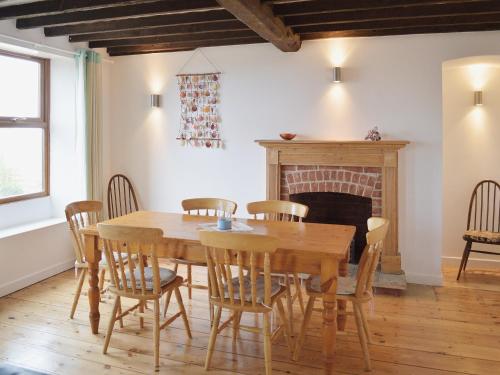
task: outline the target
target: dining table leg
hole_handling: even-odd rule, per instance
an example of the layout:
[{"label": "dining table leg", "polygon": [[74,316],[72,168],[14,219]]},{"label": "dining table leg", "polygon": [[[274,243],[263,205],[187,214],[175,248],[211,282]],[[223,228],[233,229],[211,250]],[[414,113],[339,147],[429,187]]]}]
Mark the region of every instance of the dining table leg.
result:
[{"label": "dining table leg", "polygon": [[325,370],[324,373],[328,375],[333,374],[333,368],[336,344],[337,322],[337,314],[336,297],[339,268],[339,262],[335,259],[323,259],[321,266],[321,282],[323,293],[323,353]]},{"label": "dining table leg", "polygon": [[89,235],[85,235],[84,239],[85,243],[85,256],[88,264],[89,284],[88,295],[90,308],[89,317],[92,333],[97,334],[98,333],[100,317],[99,308],[100,295],[99,284],[99,263],[101,259],[101,251],[99,251],[98,240],[98,236]]}]

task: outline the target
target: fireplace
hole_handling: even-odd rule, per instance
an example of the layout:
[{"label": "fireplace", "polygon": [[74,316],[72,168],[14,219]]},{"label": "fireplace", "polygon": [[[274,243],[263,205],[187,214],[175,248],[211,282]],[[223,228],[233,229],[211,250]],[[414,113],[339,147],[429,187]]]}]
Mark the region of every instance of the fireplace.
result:
[{"label": "fireplace", "polygon": [[353,225],[356,226],[356,233],[352,244],[351,245],[350,262],[356,264],[358,263],[363,250],[366,246],[367,220],[372,214],[372,199],[367,197],[347,193],[335,192],[302,192],[304,193],[290,194],[289,197],[290,201],[306,204],[309,208],[308,216],[303,220],[307,222],[333,224]]}]

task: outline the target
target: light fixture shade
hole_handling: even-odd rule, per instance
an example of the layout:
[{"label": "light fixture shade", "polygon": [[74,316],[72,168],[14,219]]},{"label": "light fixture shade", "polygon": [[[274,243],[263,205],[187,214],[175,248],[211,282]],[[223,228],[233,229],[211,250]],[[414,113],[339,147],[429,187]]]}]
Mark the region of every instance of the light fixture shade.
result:
[{"label": "light fixture shade", "polygon": [[150,103],[151,107],[160,107],[160,95],[158,94],[151,94],[150,97]]},{"label": "light fixture shade", "polygon": [[483,105],[483,92],[481,91],[475,91],[474,94],[474,106],[479,106]]},{"label": "light fixture shade", "polygon": [[337,66],[336,65],[333,69],[333,82],[335,82],[337,83],[342,81],[341,72],[341,67]]}]

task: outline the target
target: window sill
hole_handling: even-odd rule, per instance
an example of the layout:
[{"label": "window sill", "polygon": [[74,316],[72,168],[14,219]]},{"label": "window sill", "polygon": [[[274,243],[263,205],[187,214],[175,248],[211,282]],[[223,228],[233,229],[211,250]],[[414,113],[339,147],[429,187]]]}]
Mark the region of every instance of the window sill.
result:
[{"label": "window sill", "polygon": [[2,239],[19,235],[29,232],[57,225],[67,221],[63,218],[52,218],[35,222],[7,228],[0,230],[0,239]]}]

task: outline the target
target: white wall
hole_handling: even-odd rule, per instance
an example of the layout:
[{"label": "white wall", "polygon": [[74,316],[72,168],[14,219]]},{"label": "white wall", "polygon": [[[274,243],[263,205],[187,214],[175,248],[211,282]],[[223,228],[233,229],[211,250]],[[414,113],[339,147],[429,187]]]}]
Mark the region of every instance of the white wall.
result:
[{"label": "white wall", "polygon": [[[500,180],[500,149],[499,145],[500,133],[500,56],[479,56],[474,58],[462,59],[448,62],[443,65],[443,226],[443,259],[451,264],[456,264],[460,261],[465,243],[461,238],[465,229],[470,196],[476,183],[484,179]],[[473,266],[500,268],[498,258],[474,253],[470,260]],[[479,107],[473,107],[473,92],[477,90],[482,90],[484,105]],[[475,248],[481,247],[475,244]]]},{"label": "white wall", "polygon": [[[127,173],[135,182],[144,208],[167,211],[179,211],[182,198],[197,196],[220,196],[236,200],[240,206],[239,215],[243,215],[246,202],[265,198],[265,153],[253,140],[265,138],[276,139],[281,131],[297,132],[302,137],[321,139],[362,139],[371,127],[378,125],[386,139],[405,139],[412,142],[402,153],[400,161],[400,248],[408,281],[436,284],[441,282],[442,222],[442,124],[441,71],[443,61],[473,55],[500,53],[499,32],[491,32],[326,40],[305,42],[298,53],[283,53],[268,44],[207,48],[204,53],[223,71],[221,110],[223,135],[226,140],[226,150],[182,148],[175,139],[179,124],[179,103],[175,75],[190,56],[191,52],[117,57],[111,73],[111,132],[112,171]],[[148,94],[159,91],[163,96],[163,107],[156,111],[148,107]],[[344,82],[336,85],[331,82],[332,67],[334,63],[344,67]],[[214,69],[198,56],[183,72]]]}]

